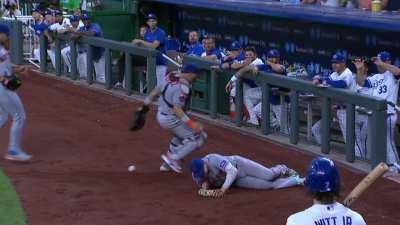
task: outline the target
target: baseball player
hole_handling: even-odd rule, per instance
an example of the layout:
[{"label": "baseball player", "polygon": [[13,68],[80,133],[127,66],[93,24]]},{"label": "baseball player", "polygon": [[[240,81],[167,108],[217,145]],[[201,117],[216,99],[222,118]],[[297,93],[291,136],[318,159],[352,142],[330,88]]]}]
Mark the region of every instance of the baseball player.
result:
[{"label": "baseball player", "polygon": [[[255,48],[251,46],[247,46],[244,51],[244,58],[241,54],[237,54],[234,60],[230,62],[224,63],[220,66],[224,69],[231,69],[238,70],[246,66],[251,65],[253,66],[262,65],[263,63],[261,59],[257,57],[257,53]],[[235,108],[234,101],[236,94],[236,88],[234,80],[236,79],[232,76],[230,81],[227,84],[225,88],[226,92],[230,95],[230,116],[235,117]],[[254,81],[250,79],[243,79],[243,90],[245,93],[248,89],[257,87]],[[231,44],[231,49],[239,48],[235,42]]]},{"label": "baseball player", "polygon": [[[267,60],[265,64],[257,65],[250,65],[241,69],[232,77],[231,82],[233,82],[247,72],[250,71],[257,75],[258,71],[268,72],[272,72],[283,75],[286,73],[285,68],[279,61],[280,55],[278,51],[272,48],[267,54]],[[261,102],[262,92],[261,87],[256,86],[256,87],[248,89],[244,91],[244,103],[247,109],[249,114],[249,118],[248,122],[255,125],[259,125],[259,117],[256,115],[261,114],[261,105],[258,104]],[[280,123],[280,105],[279,95],[272,94],[270,100],[272,106],[271,109],[271,123],[272,127],[277,127]]]},{"label": "baseball player", "polygon": [[151,48],[158,50],[156,58],[156,64],[157,86],[158,89],[162,89],[166,80],[167,67],[165,60],[162,55],[162,53],[166,54],[165,47],[166,35],[165,31],[157,26],[157,16],[153,13],[149,13],[146,17],[149,28],[144,36],[144,40],[139,39],[135,39],[131,42],[134,44]]},{"label": "baseball player", "polygon": [[299,185],[303,185],[304,181],[294,170],[290,169],[285,165],[277,165],[271,168],[268,168],[256,162],[238,155],[226,156],[213,153],[214,154],[209,154],[202,158],[193,159],[191,163],[191,170],[193,179],[199,188],[210,189],[219,188],[220,196],[224,195],[229,188],[233,185],[238,187],[256,189],[277,189],[295,186]]},{"label": "baseball player", "polygon": [[398,97],[399,82],[400,74],[400,70],[396,67],[391,64],[391,56],[389,52],[383,51],[378,54],[374,62],[377,66],[378,71],[379,73],[367,78],[357,75],[357,83],[361,86],[369,88],[373,88],[372,96],[374,96],[386,100],[388,104],[387,109],[387,115],[388,113],[387,122],[387,162],[390,167],[390,172],[399,173],[400,166],[399,165],[400,161],[394,141],[394,130],[396,125],[397,115],[396,108],[396,104]]},{"label": "baseball player", "polygon": [[[314,77],[313,83],[316,85],[326,84],[332,87],[346,89],[351,91],[356,92],[356,82],[354,78],[353,73],[347,68],[346,63],[346,59],[344,55],[340,53],[337,53],[332,56],[331,63],[332,61],[332,68],[334,72],[328,77],[324,78],[318,76]],[[346,142],[346,110],[344,105],[338,105],[337,112],[337,116],[343,137]],[[312,128],[312,132],[318,144],[321,144],[321,119],[314,124]]]},{"label": "baseball player", "polygon": [[215,39],[211,37],[208,36],[203,39],[204,51],[200,56],[208,60],[221,62],[221,61],[225,56],[215,45]]},{"label": "baseball player", "polygon": [[[362,159],[367,159],[367,153],[368,155],[367,146],[368,122],[368,111],[361,107],[356,106],[355,127],[355,135],[356,139],[355,146],[355,155]],[[360,58],[356,58],[353,62],[357,70],[357,75],[363,77],[365,80],[369,76],[368,71],[368,65],[366,61],[364,61]],[[372,95],[372,89],[361,86],[357,84],[357,93],[364,95]]]},{"label": "baseball player", "polygon": [[197,32],[195,31],[191,31],[190,30],[188,38],[189,42],[188,50],[187,48],[186,54],[192,56],[201,56],[204,51],[204,47],[203,46],[199,41],[199,36]]},{"label": "baseball player", "polygon": [[13,75],[13,72],[17,72],[16,70],[12,71],[12,67],[8,50],[5,48],[8,48],[8,44],[9,28],[1,23],[0,26],[0,93],[0,127],[4,127],[10,115],[12,118],[12,124],[10,132],[10,138],[8,150],[5,156],[4,155],[5,159],[16,161],[28,161],[33,157],[22,150],[21,145],[22,133],[26,117],[25,113],[24,108],[20,99],[16,92],[8,88],[7,82],[10,82],[9,77]]},{"label": "baseball player", "polygon": [[147,111],[150,103],[159,96],[159,104],[157,116],[157,121],[163,129],[167,130],[173,134],[173,137],[170,142],[169,149],[166,154],[161,155],[163,162],[160,167],[160,171],[170,171],[170,169],[178,173],[183,172],[179,162],[186,156],[203,145],[207,137],[206,133],[203,130],[203,125],[189,118],[185,112],[186,105],[190,99],[191,85],[195,80],[199,73],[198,67],[189,64],[184,66],[181,72],[172,72],[168,74],[167,81],[159,92],[157,87],[147,96],[142,107],[138,109],[138,111],[143,110]]},{"label": "baseball player", "polygon": [[[99,37],[103,38],[103,31],[98,23],[91,23],[91,17],[87,14],[83,14],[81,19],[82,19],[84,26],[79,29],[73,34],[77,37],[84,36]],[[94,47],[93,50],[93,55],[94,67],[96,76],[96,80],[101,83],[105,83],[105,63],[104,48]],[[87,77],[87,54],[85,49],[81,49],[78,53],[77,64],[78,62],[78,70],[81,77]]]},{"label": "baseball player", "polygon": [[288,217],[286,225],[300,225],[311,224],[320,225],[324,224],[339,225],[364,225],[366,224],[362,216],[358,213],[346,207],[337,201],[340,194],[340,177],[338,169],[333,161],[324,157],[320,157],[311,161],[305,181],[306,188],[313,198],[313,205],[303,211],[294,214]]}]

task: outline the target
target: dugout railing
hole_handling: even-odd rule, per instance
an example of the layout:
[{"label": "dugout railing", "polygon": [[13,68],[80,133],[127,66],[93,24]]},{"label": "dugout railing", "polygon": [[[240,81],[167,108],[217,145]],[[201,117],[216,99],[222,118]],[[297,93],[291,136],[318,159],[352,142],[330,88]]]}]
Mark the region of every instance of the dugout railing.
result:
[{"label": "dugout railing", "polygon": [[[387,101],[373,97],[356,94],[345,90],[330,88],[321,88],[314,85],[310,82],[289,77],[268,73],[261,72],[259,76],[244,75],[245,78],[254,80],[262,85],[262,105],[261,132],[266,135],[271,134],[270,123],[270,102],[269,97],[272,85],[290,89],[290,109],[289,142],[296,145],[299,141],[299,92],[311,93],[322,98],[321,110],[322,124],[322,136],[321,153],[330,154],[331,147],[330,138],[332,118],[331,111],[332,101],[339,101],[346,106],[346,132],[345,153],[347,162],[355,162],[355,106],[365,107],[371,112],[368,125],[368,148],[371,152],[369,162],[372,167],[386,160],[386,135]],[[56,35],[55,42],[55,76],[62,76],[61,47],[61,40],[68,42],[71,48],[72,69],[69,75],[70,79],[78,79],[77,62],[77,44],[87,44],[87,81],[89,85],[94,82],[93,47],[101,47],[105,49],[105,89],[112,89],[111,72],[111,50],[125,53],[125,88],[127,96],[132,94],[132,56],[139,56],[147,58],[146,74],[148,86],[150,90],[156,85],[156,50],[140,47],[124,42],[118,42],[101,38],[91,37],[84,37],[74,40],[68,35]],[[210,73],[209,101],[210,105],[208,112],[211,118],[215,118],[219,115],[217,111],[218,101],[218,86],[217,72],[210,67],[216,63],[196,57],[184,56],[184,62],[194,64]],[[242,79],[237,79],[236,84],[236,96],[235,101],[236,113],[235,122],[237,126],[241,126],[243,122],[243,92]],[[18,27],[12,31],[13,45],[16,52],[12,52],[16,64],[22,60],[22,48],[17,44],[22,41],[22,26],[16,21],[11,23],[12,28]],[[40,72],[47,72],[47,40],[43,34],[40,38]]]}]

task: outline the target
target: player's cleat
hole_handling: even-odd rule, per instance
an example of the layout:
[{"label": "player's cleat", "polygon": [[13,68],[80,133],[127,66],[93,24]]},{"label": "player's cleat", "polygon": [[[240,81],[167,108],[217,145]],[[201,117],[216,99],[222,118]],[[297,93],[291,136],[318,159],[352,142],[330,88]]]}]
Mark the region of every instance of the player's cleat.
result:
[{"label": "player's cleat", "polygon": [[29,161],[32,157],[32,156],[28,154],[21,150],[11,150],[7,152],[7,154],[3,157],[8,160],[21,162],[25,162]]},{"label": "player's cleat", "polygon": [[167,165],[164,161],[160,167],[160,171],[163,172],[168,172],[172,169],[168,166],[168,163]]},{"label": "player's cleat", "polygon": [[288,177],[295,176],[299,176],[298,172],[292,169],[288,168],[288,169],[285,174],[282,175]]},{"label": "player's cleat", "polygon": [[161,155],[162,160],[166,163],[167,163],[170,168],[174,171],[178,173],[182,173],[182,169],[178,162],[177,161],[172,159],[166,155],[162,154],[164,155]]}]

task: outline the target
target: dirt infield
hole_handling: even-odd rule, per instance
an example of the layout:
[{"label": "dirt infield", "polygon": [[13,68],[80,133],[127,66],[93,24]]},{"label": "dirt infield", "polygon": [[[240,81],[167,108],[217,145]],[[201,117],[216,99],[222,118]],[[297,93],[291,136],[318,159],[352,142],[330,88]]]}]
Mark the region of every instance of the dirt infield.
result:
[{"label": "dirt infield", "polygon": [[[160,154],[166,151],[169,135],[161,130],[154,119],[154,110],[144,130],[138,133],[128,133],[128,125],[134,105],[124,100],[63,82],[32,74],[23,76],[24,83],[19,93],[24,102],[28,117],[23,144],[26,150],[34,155],[34,161],[28,164],[14,164],[0,159],[1,165],[14,184],[22,199],[29,225],[165,225],[169,224],[174,225],[228,224],[232,225],[247,224],[265,224],[278,225],[285,224],[287,216],[310,205],[311,201],[304,193],[303,188],[295,188],[272,191],[260,191],[233,189],[223,200],[205,200],[198,197],[188,171],[182,175],[159,172]],[[253,138],[241,135],[235,132],[206,124],[209,139],[205,146],[194,155],[200,156],[210,152],[217,152],[225,154],[240,154],[268,165],[279,163],[285,163],[304,174],[310,156]],[[368,225],[396,225],[400,220],[398,209],[400,202],[400,189],[398,184],[385,180],[379,180],[353,207],[364,216]],[[341,168],[344,179],[344,190],[346,194],[364,176]],[[0,129],[1,149],[5,149],[8,135],[8,129]],[[137,172],[128,173],[127,168],[132,162],[137,166]]]}]

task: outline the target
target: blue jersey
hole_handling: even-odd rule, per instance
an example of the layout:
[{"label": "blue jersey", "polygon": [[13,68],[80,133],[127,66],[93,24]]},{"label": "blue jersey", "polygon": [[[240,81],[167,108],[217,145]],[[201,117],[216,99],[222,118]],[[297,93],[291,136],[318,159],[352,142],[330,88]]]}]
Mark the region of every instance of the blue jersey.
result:
[{"label": "blue jersey", "polygon": [[38,37],[39,36],[45,32],[45,30],[47,30],[49,26],[47,26],[49,25],[43,22],[39,22],[41,23],[38,23],[34,25],[33,26],[34,31],[35,29],[35,33]]},{"label": "blue jersey", "polygon": [[166,54],[165,53],[165,45],[166,35],[165,31],[160,28],[157,27],[154,31],[151,31],[149,28],[144,35],[144,41],[151,43],[157,41],[160,43],[158,47],[155,49],[159,51],[157,54],[156,59],[156,64],[159,65],[165,65],[165,60],[162,56],[162,53]]},{"label": "blue jersey", "polygon": [[[89,27],[84,26],[84,27],[79,28],[79,30],[77,31],[84,32],[93,32],[95,33],[94,37],[98,37],[102,38],[103,36],[103,32],[99,24],[95,23],[91,23]],[[94,61],[98,61],[101,58],[105,48],[95,47],[93,49],[93,59]]]},{"label": "blue jersey", "polygon": [[[271,104],[275,105],[279,105],[280,103],[280,95],[272,92],[270,93],[270,97],[269,99]],[[272,73],[276,73],[277,72],[273,71],[271,66],[267,64],[263,64],[261,65],[257,65],[258,70],[264,72]],[[290,101],[290,99],[287,95],[285,98],[286,103]],[[281,73],[284,74],[285,74],[285,72]],[[285,90],[287,89],[282,89]]]},{"label": "blue jersey", "polygon": [[197,43],[189,46],[187,51],[186,54],[192,56],[201,56],[204,51],[204,49],[203,45],[198,42]]}]

